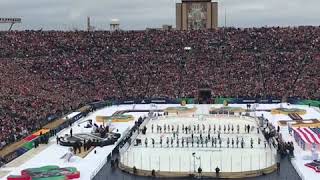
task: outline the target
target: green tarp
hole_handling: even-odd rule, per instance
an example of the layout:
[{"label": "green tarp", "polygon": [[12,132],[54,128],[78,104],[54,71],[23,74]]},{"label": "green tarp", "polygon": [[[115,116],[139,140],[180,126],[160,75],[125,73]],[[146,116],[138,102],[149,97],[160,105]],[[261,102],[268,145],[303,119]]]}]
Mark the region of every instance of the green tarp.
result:
[{"label": "green tarp", "polygon": [[33,148],[34,146],[34,142],[32,141],[30,142],[26,142],[23,146],[24,148],[29,150]]},{"label": "green tarp", "polygon": [[312,100],[302,100],[298,102],[298,104],[303,105],[309,105],[310,104],[312,106],[319,107],[320,103],[320,101]]}]

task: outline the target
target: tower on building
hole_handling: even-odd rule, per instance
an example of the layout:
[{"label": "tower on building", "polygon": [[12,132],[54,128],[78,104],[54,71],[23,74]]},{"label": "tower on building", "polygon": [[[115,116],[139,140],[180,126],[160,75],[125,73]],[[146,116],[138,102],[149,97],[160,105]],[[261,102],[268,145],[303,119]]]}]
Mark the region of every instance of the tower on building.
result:
[{"label": "tower on building", "polygon": [[120,23],[119,19],[111,19],[110,26],[110,30],[113,31],[120,30]]},{"label": "tower on building", "polygon": [[176,3],[176,29],[181,30],[189,30],[206,29],[210,29],[217,28],[218,24],[218,2],[212,2],[212,0],[182,0],[182,2],[180,3]]}]

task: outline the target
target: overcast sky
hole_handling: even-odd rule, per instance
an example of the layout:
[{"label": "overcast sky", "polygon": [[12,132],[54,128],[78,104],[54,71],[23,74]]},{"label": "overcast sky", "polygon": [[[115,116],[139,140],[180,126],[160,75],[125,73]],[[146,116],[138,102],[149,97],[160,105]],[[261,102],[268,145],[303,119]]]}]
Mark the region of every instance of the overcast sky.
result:
[{"label": "overcast sky", "polygon": [[[163,24],[170,24],[175,25],[175,3],[179,0],[84,0],[0,0],[0,17],[22,17],[22,23],[14,27],[14,29],[62,29],[71,30],[75,28],[83,30],[86,26],[86,17],[90,15],[92,24],[98,29],[109,29],[110,19],[115,18],[120,19],[121,29],[144,29],[147,27],[159,27]],[[319,26],[320,22],[320,0],[218,0],[219,12],[219,26],[224,26],[225,9],[227,13],[227,26],[243,27],[282,26],[313,25]],[[0,29],[7,29],[9,25],[0,24]]]}]

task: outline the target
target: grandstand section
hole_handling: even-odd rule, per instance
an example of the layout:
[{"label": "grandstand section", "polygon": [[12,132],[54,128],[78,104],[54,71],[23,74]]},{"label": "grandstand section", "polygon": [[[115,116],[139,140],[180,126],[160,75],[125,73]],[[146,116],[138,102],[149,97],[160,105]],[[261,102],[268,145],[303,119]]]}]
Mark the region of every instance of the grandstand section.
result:
[{"label": "grandstand section", "polygon": [[[294,97],[309,99],[318,99],[320,95],[319,87],[320,79],[318,71],[320,62],[319,53],[314,49],[319,49],[319,43],[315,43],[320,32],[320,27],[304,27],[283,28],[279,27],[238,29],[234,28],[224,28],[212,30],[203,30],[186,32],[182,31],[122,31],[112,32],[102,31],[86,32],[82,31],[72,32],[50,31],[22,31],[0,32],[1,49],[0,54],[0,74],[2,78],[0,91],[2,95],[1,102],[0,118],[7,121],[1,121],[2,132],[0,136],[1,147],[14,142],[39,129],[53,119],[92,101],[145,97],[199,97],[199,89],[205,88],[211,90],[212,97],[271,97],[280,99]],[[190,52],[183,51],[186,46],[191,46]],[[201,102],[210,102],[207,98]]]}]

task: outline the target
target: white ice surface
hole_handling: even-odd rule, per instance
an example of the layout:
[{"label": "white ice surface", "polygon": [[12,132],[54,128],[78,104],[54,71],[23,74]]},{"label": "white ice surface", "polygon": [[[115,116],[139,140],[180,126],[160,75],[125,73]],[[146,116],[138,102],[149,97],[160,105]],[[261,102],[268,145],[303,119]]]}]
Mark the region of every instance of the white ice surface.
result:
[{"label": "white ice surface", "polygon": [[[142,144],[138,146],[131,146],[121,159],[122,163],[130,167],[134,166],[138,169],[181,172],[192,172],[200,166],[204,172],[213,172],[218,165],[222,172],[239,172],[244,171],[257,170],[268,167],[276,163],[274,150],[273,152],[267,144],[267,148],[264,147],[264,138],[260,131],[258,135],[256,128],[249,133],[245,133],[244,125],[248,125],[258,127],[254,118],[226,116],[222,117],[207,116],[203,119],[188,117],[176,117],[160,118],[151,121],[146,125],[147,131],[146,135],[141,134],[137,137],[142,140]],[[221,133],[222,145],[212,146],[211,140],[205,145],[197,145],[195,140],[193,148],[192,146],[190,133],[186,134],[181,131],[182,125],[187,126],[191,125],[192,130],[194,125],[199,125],[199,131],[194,132],[194,138],[197,139],[200,135],[201,130],[203,138],[207,137],[209,125],[211,126],[211,137],[217,138],[218,127],[221,126]],[[172,132],[168,132],[167,128],[165,133],[163,128],[161,133],[156,131],[157,125],[162,127],[169,125],[174,126],[176,130],[179,125],[179,147],[177,144]],[[238,149],[235,142],[233,149],[231,143],[232,138],[236,142],[237,136],[241,142],[242,137],[245,143],[244,148],[240,148],[240,143]],[[234,126],[234,131],[224,132],[224,126],[230,125],[230,129],[232,123]],[[187,137],[189,140],[188,148],[185,142],[182,148],[181,139],[182,137],[185,141]],[[174,138],[173,147],[170,142],[168,146],[166,142],[167,136],[169,139]],[[231,139],[229,148],[227,148],[227,138]],[[253,148],[249,147],[251,138],[253,139]],[[192,155],[195,152],[198,158],[196,161]],[[238,124],[240,128],[240,133],[238,134],[236,128]],[[159,142],[161,136],[163,140],[162,147]],[[152,137],[155,141],[155,148],[152,144]],[[145,144],[146,137],[148,141],[147,148]],[[213,131],[214,124],[216,127],[216,132]],[[262,140],[258,145],[258,138]],[[203,131],[203,124],[206,129]],[[152,124],[154,128],[152,133]]]}]

